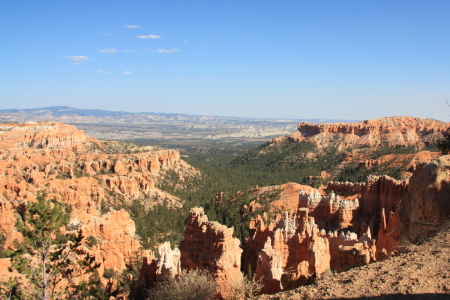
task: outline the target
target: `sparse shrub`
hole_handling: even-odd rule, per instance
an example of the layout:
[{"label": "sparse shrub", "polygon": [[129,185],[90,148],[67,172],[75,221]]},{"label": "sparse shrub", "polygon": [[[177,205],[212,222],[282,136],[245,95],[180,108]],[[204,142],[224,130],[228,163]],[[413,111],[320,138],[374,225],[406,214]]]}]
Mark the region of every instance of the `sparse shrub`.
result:
[{"label": "sparse shrub", "polygon": [[443,138],[437,141],[437,148],[440,150],[443,155],[446,155],[450,153],[450,135],[449,133],[445,133]]},{"label": "sparse shrub", "polygon": [[66,226],[66,230],[69,231],[77,231],[81,228],[82,224],[81,223],[75,224],[71,223],[67,225]]},{"label": "sparse shrub", "polygon": [[97,239],[96,238],[92,236],[88,236],[85,240],[86,240],[86,243],[88,247],[92,248],[92,247],[97,245],[98,243]]},{"label": "sparse shrub", "polygon": [[168,299],[179,300],[202,300],[213,299],[216,292],[216,285],[214,280],[208,272],[203,270],[198,270],[188,271],[184,270],[175,278],[166,278],[166,281],[160,283],[148,292],[151,300],[164,300]]},{"label": "sparse shrub", "polygon": [[232,293],[230,299],[255,299],[255,298],[260,292],[263,287],[263,285],[261,282],[261,278],[260,280],[256,280],[256,278],[254,274],[253,277],[246,276],[240,281],[236,281],[231,283]]},{"label": "sparse shrub", "polygon": [[117,273],[115,270],[111,269],[105,269],[104,272],[103,277],[107,279],[116,278],[118,274]]}]

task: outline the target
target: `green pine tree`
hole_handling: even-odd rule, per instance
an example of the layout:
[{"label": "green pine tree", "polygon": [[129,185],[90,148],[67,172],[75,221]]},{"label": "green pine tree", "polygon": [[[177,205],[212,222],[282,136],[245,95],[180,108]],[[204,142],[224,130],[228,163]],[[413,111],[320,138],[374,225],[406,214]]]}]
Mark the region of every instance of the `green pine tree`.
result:
[{"label": "green pine tree", "polygon": [[[92,276],[99,266],[91,255],[87,254],[81,249],[83,238],[81,231],[63,233],[63,230],[68,223],[69,219],[60,204],[45,200],[45,192],[37,192],[37,202],[28,202],[26,211],[16,223],[16,229],[23,234],[23,241],[17,244],[16,250],[9,250],[7,255],[11,257],[11,264],[14,269],[25,276],[27,284],[20,288],[21,292],[20,299],[38,299],[42,300],[63,299],[105,299],[104,293],[90,293],[91,288],[98,291],[99,283],[95,282],[96,276]],[[91,278],[86,281],[82,278]]]}]

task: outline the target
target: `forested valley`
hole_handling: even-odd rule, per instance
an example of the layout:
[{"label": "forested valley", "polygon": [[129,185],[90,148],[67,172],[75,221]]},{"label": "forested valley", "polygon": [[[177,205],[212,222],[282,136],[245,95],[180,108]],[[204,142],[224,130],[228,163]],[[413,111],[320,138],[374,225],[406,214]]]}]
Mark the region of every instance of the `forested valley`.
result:
[{"label": "forested valley", "polygon": [[[179,197],[184,202],[182,208],[173,208],[161,204],[147,211],[137,199],[133,205],[127,208],[135,222],[145,248],[151,248],[164,241],[170,241],[175,247],[183,239],[184,223],[191,207],[202,206],[209,219],[234,228],[234,235],[240,239],[242,246],[250,235],[248,227],[249,219],[270,210],[270,202],[278,198],[277,186],[289,182],[293,182],[317,187],[331,180],[355,182],[363,182],[368,175],[387,175],[401,180],[401,166],[381,165],[368,169],[355,162],[343,164],[346,153],[354,149],[342,151],[332,148],[319,151],[313,143],[287,140],[278,145],[267,142],[255,147],[254,144],[223,147],[179,147],[183,160],[200,170],[202,176],[194,178],[182,188],[177,184],[178,178],[176,173],[170,174],[159,187],[163,190]],[[419,151],[414,147],[386,147],[374,149],[363,148],[357,150],[365,152],[370,159],[377,159],[384,155],[393,154],[411,154]],[[260,209],[252,213],[244,213],[241,208],[256,199],[252,192],[255,187],[272,186],[272,192],[265,197]],[[324,170],[333,177],[322,178],[318,175]],[[215,201],[219,193],[224,193],[220,201]],[[429,146],[426,150],[437,150],[436,146]],[[138,144],[145,145],[146,140],[140,140]]]}]

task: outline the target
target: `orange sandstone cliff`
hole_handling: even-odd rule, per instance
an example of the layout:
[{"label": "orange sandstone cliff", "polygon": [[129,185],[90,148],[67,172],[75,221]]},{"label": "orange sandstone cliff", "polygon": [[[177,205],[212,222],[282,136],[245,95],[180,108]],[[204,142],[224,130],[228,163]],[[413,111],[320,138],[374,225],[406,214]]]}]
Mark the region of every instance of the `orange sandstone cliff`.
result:
[{"label": "orange sandstone cliff", "polygon": [[350,147],[361,146],[377,147],[412,146],[422,148],[426,145],[435,144],[438,139],[442,138],[442,133],[447,132],[450,124],[432,119],[424,119],[412,117],[385,117],[385,118],[365,120],[361,122],[353,123],[313,124],[303,122],[298,124],[297,131],[287,137],[281,137],[273,139],[271,143],[277,143],[287,138],[299,141],[310,141],[315,143],[319,148],[323,148],[331,146],[337,147],[339,151]]},{"label": "orange sandstone cliff", "polygon": [[7,238],[5,247],[9,247],[14,239],[20,238],[13,228],[20,211],[25,209],[27,201],[35,201],[36,191],[45,191],[48,197],[64,204],[71,217],[69,226],[81,229],[85,236],[94,236],[98,243],[90,249],[96,256],[97,261],[102,263],[100,271],[105,269],[124,270],[126,262],[140,249],[140,241],[135,232],[135,225],[126,211],[109,209],[106,207],[128,205],[137,200],[148,208],[166,199],[171,206],[183,205],[179,199],[158,189],[157,184],[163,180],[168,172],[174,171],[181,181],[198,173],[195,169],[180,160],[179,152],[175,150],[156,150],[151,147],[139,147],[126,142],[103,141],[88,137],[74,126],[56,122],[0,124],[0,200],[0,230]]},{"label": "orange sandstone cliff", "polygon": [[241,272],[241,256],[242,250],[238,239],[232,237],[234,229],[227,227],[216,222],[209,221],[202,208],[191,208],[189,217],[185,220],[185,227],[184,240],[180,243],[181,261],[181,268],[190,270],[199,269],[206,269],[215,279],[218,286],[218,295],[225,298],[231,291],[231,286],[234,282],[238,282],[242,281],[243,276]]}]

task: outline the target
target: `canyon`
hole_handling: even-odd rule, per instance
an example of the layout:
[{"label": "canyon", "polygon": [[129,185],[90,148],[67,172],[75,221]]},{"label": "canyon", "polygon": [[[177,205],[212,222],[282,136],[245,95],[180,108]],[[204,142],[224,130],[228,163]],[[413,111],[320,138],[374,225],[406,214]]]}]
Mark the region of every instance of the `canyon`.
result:
[{"label": "canyon", "polygon": [[[270,294],[298,288],[325,277],[331,272],[341,272],[354,268],[361,268],[375,262],[395,260],[402,251],[401,245],[404,240],[418,242],[437,227],[444,223],[450,213],[448,203],[450,192],[450,156],[424,150],[414,154],[391,154],[369,161],[363,156],[353,155],[352,159],[369,169],[383,161],[401,162],[409,174],[403,181],[386,176],[368,176],[364,182],[357,183],[330,181],[316,188],[291,182],[276,186],[256,187],[244,192],[253,195],[249,203],[241,207],[242,218],[252,214],[249,224],[250,235],[242,245],[234,235],[237,229],[209,220],[203,207],[192,207],[184,222],[184,236],[178,247],[172,248],[169,242],[160,243],[154,250],[141,248],[142,243],[129,213],[121,208],[137,201],[147,210],[162,204],[175,208],[183,208],[184,200],[161,189],[160,184],[176,178],[171,184],[173,188],[180,187],[202,173],[182,160],[177,150],[162,150],[152,146],[142,147],[119,141],[99,141],[71,125],[50,121],[24,124],[10,123],[0,125],[0,230],[6,238],[4,248],[13,247],[14,241],[22,239],[15,229],[15,223],[29,201],[35,201],[37,191],[45,191],[48,198],[63,204],[70,216],[69,227],[81,230],[85,236],[94,237],[97,243],[85,248],[100,264],[100,276],[110,269],[119,272],[126,269],[128,263],[137,257],[143,257],[138,276],[133,278],[132,293],[137,287],[152,288],[168,276],[175,277],[183,270],[206,269],[216,282],[218,298],[225,299],[233,293],[233,287],[251,273],[262,286],[261,293]],[[436,142],[448,129],[450,125],[435,120],[404,117],[393,117],[348,124],[312,124],[300,123],[296,132],[288,136],[272,139],[268,147],[290,140],[295,142],[312,141],[320,150],[331,146],[344,151],[351,147],[403,147],[416,146],[420,149]],[[265,196],[277,193],[265,211]],[[214,205],[224,200],[224,194],[219,192]],[[113,286],[117,282],[103,278],[103,284]]]},{"label": "canyon", "polygon": [[[291,196],[277,201],[272,209],[287,208],[283,214],[277,213],[271,221],[265,213],[252,220],[250,224],[253,233],[241,250],[238,239],[232,238],[232,229],[214,222],[209,222],[202,208],[193,208],[186,222],[185,240],[180,245],[181,254],[175,249],[176,257],[181,257],[180,268],[207,268],[215,277],[220,286],[230,286],[230,279],[242,276],[239,270],[241,264],[244,271],[252,272],[263,285],[262,293],[270,294],[293,289],[303,286],[325,276],[327,272],[335,272],[362,267],[374,262],[396,260],[402,249],[401,238],[413,241],[424,237],[438,226],[447,222],[449,187],[442,182],[448,182],[448,171],[450,167],[450,156],[445,155],[430,163],[420,163],[411,178],[411,183],[396,180],[387,176],[371,176],[363,183],[353,183],[331,182],[325,187],[318,189],[291,183],[278,187],[291,190],[285,194]],[[257,209],[258,201],[251,203],[253,208],[247,207],[246,210]],[[224,299],[227,294],[226,288],[220,294]],[[428,204],[424,204],[423,194],[427,195]],[[416,213],[422,210],[423,205],[428,205],[423,213]],[[294,201],[293,192],[298,196]],[[416,185],[417,180],[422,184]],[[265,188],[258,188],[264,192]]]},{"label": "canyon", "polygon": [[156,150],[151,147],[140,147],[124,142],[105,142],[87,136],[73,126],[55,122],[21,124],[9,123],[0,124],[0,212],[0,231],[6,238],[4,249],[11,247],[16,239],[20,239],[19,233],[15,229],[15,223],[20,214],[26,207],[28,201],[35,201],[37,191],[45,191],[47,198],[63,204],[70,216],[69,227],[76,229],[80,229],[86,237],[94,237],[97,243],[89,249],[100,265],[99,272],[101,276],[107,268],[120,272],[126,268],[126,264],[135,254],[140,252],[141,244],[140,238],[136,233],[135,225],[128,212],[120,208],[139,200],[147,210],[155,205],[165,203],[174,207],[181,207],[182,200],[161,190],[157,186],[169,172],[174,172],[181,180],[197,175],[198,171],[181,160],[179,152],[175,150]]}]

